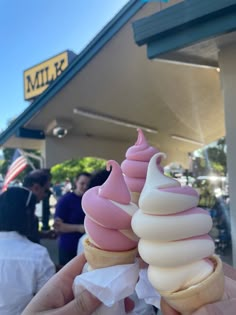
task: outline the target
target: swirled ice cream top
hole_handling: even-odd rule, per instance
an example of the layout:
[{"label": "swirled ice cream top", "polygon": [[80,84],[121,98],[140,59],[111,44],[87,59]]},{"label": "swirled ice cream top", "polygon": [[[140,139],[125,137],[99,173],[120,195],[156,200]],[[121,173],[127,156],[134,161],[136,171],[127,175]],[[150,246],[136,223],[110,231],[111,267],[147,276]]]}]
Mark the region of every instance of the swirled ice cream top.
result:
[{"label": "swirled ice cream top", "polygon": [[149,145],[141,129],[137,129],[138,133],[138,137],[135,145],[131,146],[126,152],[126,159],[121,163],[121,168],[125,176],[125,180],[128,187],[131,192],[141,192],[144,185],[146,179],[146,175],[149,161],[154,154],[158,152],[157,149]]},{"label": "swirled ice cream top", "polygon": [[85,227],[90,239],[94,245],[105,250],[122,251],[137,247],[137,238],[131,230],[131,219],[137,208],[136,204],[131,203],[130,193],[126,184],[119,164],[116,161],[112,160],[107,162],[107,169],[112,168],[111,173],[105,183],[101,186],[97,186],[90,189],[83,195],[82,202],[82,208],[86,214],[85,223]]},{"label": "swirled ice cream top", "polygon": [[151,159],[148,168],[147,174],[146,181],[139,200],[139,205],[143,212],[146,213],[160,215],[164,215],[176,213],[181,212],[186,210],[197,206],[199,200],[199,196],[196,190],[189,186],[181,187],[181,184],[176,180],[172,178],[165,175],[160,165],[162,159],[166,155],[163,153],[156,153]]},{"label": "swirled ice cream top", "polygon": [[129,161],[130,160],[149,162],[150,158],[156,153],[159,151],[155,148],[149,145],[143,133],[142,129],[139,128],[137,129],[138,133],[138,137],[136,142],[135,145],[131,146],[126,152],[126,157]]}]

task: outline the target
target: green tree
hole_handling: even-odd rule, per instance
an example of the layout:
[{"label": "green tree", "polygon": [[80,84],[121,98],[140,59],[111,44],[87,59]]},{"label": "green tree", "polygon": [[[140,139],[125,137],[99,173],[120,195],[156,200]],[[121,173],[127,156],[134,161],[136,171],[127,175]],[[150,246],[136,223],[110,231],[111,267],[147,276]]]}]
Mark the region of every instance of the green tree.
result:
[{"label": "green tree", "polygon": [[73,181],[77,174],[81,172],[88,172],[90,173],[96,170],[104,168],[106,164],[106,161],[101,159],[97,159],[92,157],[84,157],[86,158],[68,160],[62,163],[56,165],[51,168],[52,180],[53,183],[59,182],[63,182],[64,181],[66,177],[68,177]]},{"label": "green tree", "polygon": [[0,171],[4,177],[6,173],[11,162],[15,149],[9,148],[4,148],[3,151],[3,158],[4,158],[3,162],[1,166],[1,171]]},{"label": "green tree", "polygon": [[226,155],[227,151],[226,145],[225,138],[220,138],[222,139],[219,139],[214,147],[210,147],[207,149],[207,153],[211,166],[212,170],[216,173],[220,175],[226,175],[227,171],[227,159]]},{"label": "green tree", "polygon": [[209,175],[209,173],[213,173],[217,175],[226,175],[227,173],[227,159],[226,161],[227,149],[225,139],[226,138],[221,138],[213,145],[204,148],[197,151],[197,155],[193,160],[193,172],[195,177],[203,175]]}]

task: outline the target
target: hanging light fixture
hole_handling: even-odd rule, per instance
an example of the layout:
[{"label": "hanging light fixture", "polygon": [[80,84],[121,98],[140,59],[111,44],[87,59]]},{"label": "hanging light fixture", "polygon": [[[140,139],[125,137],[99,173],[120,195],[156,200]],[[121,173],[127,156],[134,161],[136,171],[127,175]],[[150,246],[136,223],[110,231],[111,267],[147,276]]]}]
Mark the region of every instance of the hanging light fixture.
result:
[{"label": "hanging light fixture", "polygon": [[89,118],[97,120],[99,120],[110,123],[123,126],[129,128],[136,128],[134,129],[140,128],[145,131],[149,133],[152,133],[157,134],[158,132],[158,130],[147,126],[145,125],[136,124],[132,122],[115,118],[113,117],[88,111],[83,109],[75,108],[73,109],[73,113],[79,115]]}]

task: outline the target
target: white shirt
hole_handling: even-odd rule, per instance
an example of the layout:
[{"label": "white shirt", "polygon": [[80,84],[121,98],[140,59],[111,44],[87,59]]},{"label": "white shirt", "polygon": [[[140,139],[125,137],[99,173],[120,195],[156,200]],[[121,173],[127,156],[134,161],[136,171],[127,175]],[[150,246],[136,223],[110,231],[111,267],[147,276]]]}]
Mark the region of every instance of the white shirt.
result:
[{"label": "white shirt", "polygon": [[72,184],[69,182],[67,182],[64,187],[63,192],[63,194],[67,194],[66,193],[71,191],[72,189]]},{"label": "white shirt", "polygon": [[46,248],[30,241],[16,232],[0,232],[0,315],[20,315],[32,298],[55,272],[55,268],[53,263],[50,258]]}]

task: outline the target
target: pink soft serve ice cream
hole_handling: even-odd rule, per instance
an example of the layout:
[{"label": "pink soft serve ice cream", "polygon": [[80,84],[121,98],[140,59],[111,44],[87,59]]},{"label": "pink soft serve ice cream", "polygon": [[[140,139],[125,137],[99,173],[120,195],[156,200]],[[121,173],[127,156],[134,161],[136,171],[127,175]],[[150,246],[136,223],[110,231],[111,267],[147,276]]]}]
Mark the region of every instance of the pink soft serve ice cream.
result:
[{"label": "pink soft serve ice cream", "polygon": [[94,187],[90,189],[83,195],[82,202],[82,208],[86,214],[85,221],[85,228],[89,237],[89,241],[97,248],[107,251],[127,251],[137,247],[138,239],[131,229],[131,221],[133,214],[138,210],[135,204],[131,203],[130,193],[125,182],[120,166],[116,161],[111,160],[107,162],[107,167],[108,171],[112,167],[111,173],[105,183],[101,186]]},{"label": "pink soft serve ice cream", "polygon": [[136,193],[140,194],[143,188],[146,178],[148,164],[152,156],[158,152],[157,149],[149,145],[141,129],[137,129],[138,133],[138,137],[135,145],[131,146],[126,152],[126,159],[122,162],[121,167],[124,175],[125,181],[131,193]]},{"label": "pink soft serve ice cream", "polygon": [[157,153],[151,159],[148,168],[146,182],[140,196],[139,203],[140,208],[133,217],[132,222],[132,227],[135,233],[141,238],[139,242],[139,252],[141,257],[149,264],[148,271],[148,277],[153,286],[160,292],[174,292],[185,289],[198,283],[205,279],[213,272],[214,268],[212,263],[208,258],[214,254],[214,242],[207,234],[210,230],[212,226],[212,220],[207,211],[197,207],[199,199],[197,192],[191,187],[181,187],[180,183],[172,178],[165,176],[159,164],[160,160],[165,156],[163,153]]}]

